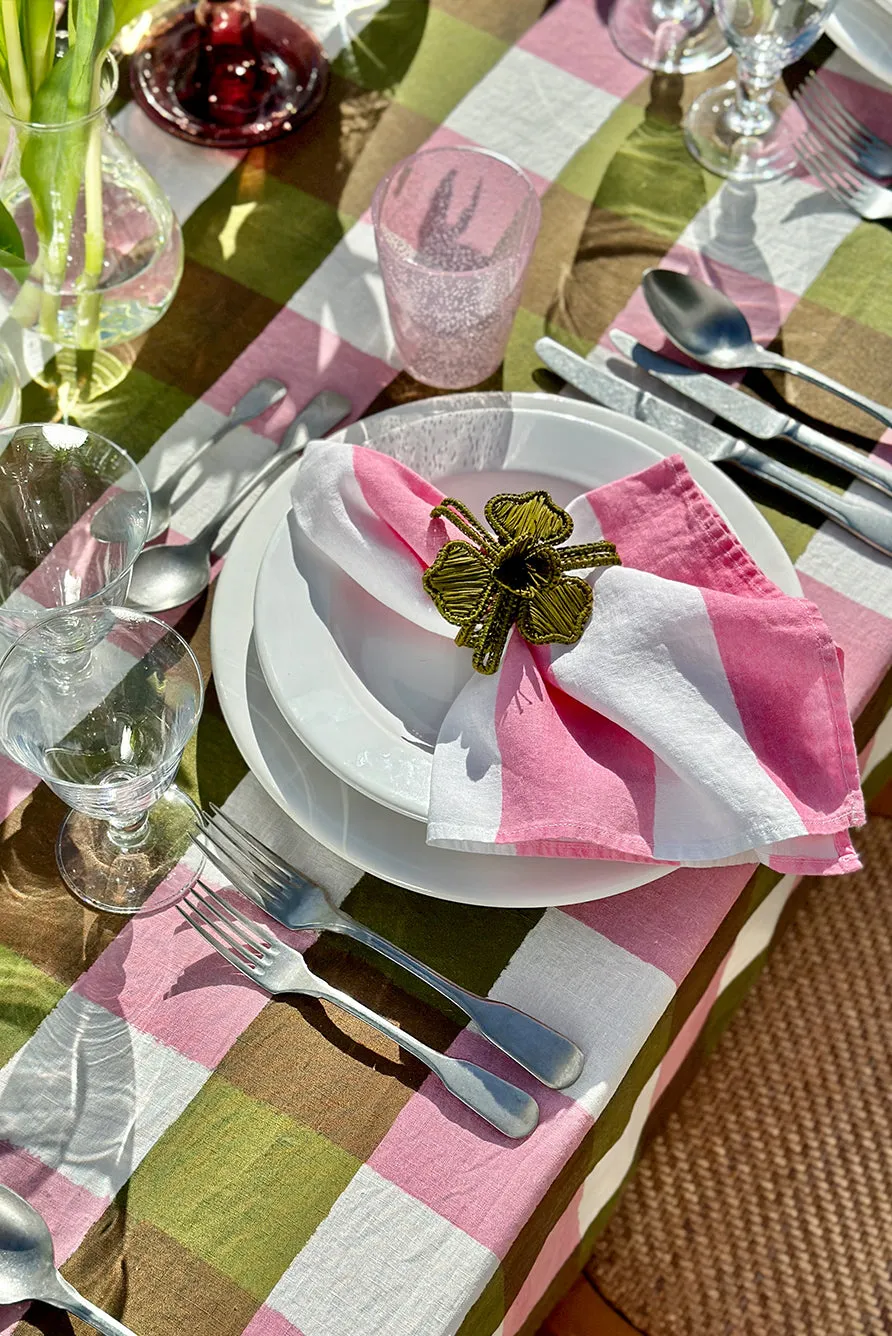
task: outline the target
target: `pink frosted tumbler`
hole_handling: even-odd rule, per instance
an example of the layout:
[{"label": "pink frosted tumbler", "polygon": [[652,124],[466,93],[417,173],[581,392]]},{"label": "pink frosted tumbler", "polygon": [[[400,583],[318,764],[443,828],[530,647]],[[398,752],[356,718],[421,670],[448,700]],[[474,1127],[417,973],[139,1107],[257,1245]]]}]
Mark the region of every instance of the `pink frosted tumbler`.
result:
[{"label": "pink frosted tumbler", "polygon": [[519,300],[522,282],[540,224],[540,204],[528,176],[508,158],[479,149],[442,147],[423,151],[401,162],[378,184],[372,205],[379,260],[396,343],[408,371],[424,384],[457,390],[477,384],[491,375],[501,362]]}]

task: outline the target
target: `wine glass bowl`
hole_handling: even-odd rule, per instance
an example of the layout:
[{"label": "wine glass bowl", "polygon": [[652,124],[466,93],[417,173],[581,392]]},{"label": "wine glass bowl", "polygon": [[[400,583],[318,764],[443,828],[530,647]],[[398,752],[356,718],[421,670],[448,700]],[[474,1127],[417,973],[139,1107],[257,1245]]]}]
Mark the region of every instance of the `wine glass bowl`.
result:
[{"label": "wine glass bowl", "polygon": [[819,37],[834,8],[835,0],[771,0],[759,5],[750,0],[715,0],[716,16],[738,60],[738,78],[706,91],[693,102],[685,121],[686,142],[692,155],[712,172],[740,182],[766,181],[793,172],[798,165],[793,146],[799,133],[792,102],[778,82],[783,69],[803,55]]},{"label": "wine glass bowl", "polygon": [[328,85],[328,63],[321,45],[312,32],[274,4],[255,5],[254,0],[199,0],[163,15],[145,36],[130,61],[133,95],[153,121],[169,132],[189,142],[240,149],[271,140],[288,133],[317,110]]},{"label": "wine glass bowl", "polygon": [[705,70],[725,59],[729,53],[728,43],[713,15],[711,0],[613,0],[608,19],[608,29],[613,43],[626,57],[642,67],[662,72],[686,74]]},{"label": "wine glass bowl", "polygon": [[146,539],[150,518],[150,499],[143,477],[125,451],[99,435],[79,427],[52,423],[26,425],[0,432],[0,649],[53,610],[91,602],[124,602],[133,564]]},{"label": "wine glass bowl", "polygon": [[172,628],[154,618],[128,610],[97,605],[59,611],[26,631],[0,662],[0,739],[10,758],[42,780],[71,808],[57,839],[57,861],[67,885],[84,902],[110,912],[127,913],[159,909],[179,898],[200,872],[197,853],[188,858],[198,814],[190,799],[173,786],[182,755],[202,713],[203,685],[199,667],[189,646]]}]

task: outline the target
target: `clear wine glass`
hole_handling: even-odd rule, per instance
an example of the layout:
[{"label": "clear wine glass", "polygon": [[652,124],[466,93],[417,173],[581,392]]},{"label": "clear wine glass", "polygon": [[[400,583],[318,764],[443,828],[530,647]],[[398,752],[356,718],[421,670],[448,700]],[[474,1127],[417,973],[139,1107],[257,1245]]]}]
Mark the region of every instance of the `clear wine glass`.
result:
[{"label": "clear wine glass", "polygon": [[71,808],[58,833],[56,851],[59,868],[69,889],[91,907],[122,914],[156,911],[180,898],[201,872],[201,858],[191,841],[199,816],[190,798],[173,784],[182,755],[200,716],[204,692],[200,669],[191,649],[176,632],[158,619],[117,607],[83,606],[56,612],[25,632],[0,661],[0,741],[11,759],[43,780]]},{"label": "clear wine glass", "polygon": [[725,59],[730,53],[728,43],[713,15],[712,0],[614,0],[608,19],[608,29],[613,43],[628,59],[646,68],[662,72],[687,74],[707,69]]},{"label": "clear wine glass", "polygon": [[834,8],[835,0],[715,0],[716,15],[738,59],[738,78],[702,93],[691,106],[685,121],[685,138],[691,154],[713,173],[741,182],[760,182],[788,174],[798,165],[792,148],[799,131],[790,112],[792,102],[778,82],[783,69],[803,55],[819,37]]},{"label": "clear wine glass", "polygon": [[92,602],[124,602],[132,566],[147,537],[151,507],[147,487],[136,465],[123,450],[101,436],[80,427],[54,423],[26,425],[0,432],[0,652],[30,626],[60,607]]},{"label": "clear wine glass", "polygon": [[167,131],[191,142],[229,148],[250,147],[288,133],[317,110],[328,85],[328,61],[316,36],[276,4],[256,4],[255,0],[199,0],[164,13],[144,38],[132,58],[130,68],[133,94],[150,118]]}]

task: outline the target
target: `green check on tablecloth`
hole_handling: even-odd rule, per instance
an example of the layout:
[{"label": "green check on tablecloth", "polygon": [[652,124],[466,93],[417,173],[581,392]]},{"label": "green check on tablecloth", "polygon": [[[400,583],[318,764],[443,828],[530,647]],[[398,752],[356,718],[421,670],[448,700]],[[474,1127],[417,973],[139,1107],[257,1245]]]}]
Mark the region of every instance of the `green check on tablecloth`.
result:
[{"label": "green check on tablecloth", "polygon": [[[186,758],[185,779],[201,802],[217,801],[369,924],[466,986],[526,1009],[571,1036],[588,1054],[583,1077],[565,1093],[537,1091],[543,1118],[533,1137],[510,1145],[457,1107],[413,1060],[360,1024],[311,1002],[270,1002],[208,950],[174,913],[122,923],[86,911],[60,887],[52,846],[61,811],[57,798],[5,762],[2,767],[0,1177],[43,1211],[71,1282],[143,1336],[250,1332],[252,1336],[505,1336],[533,1332],[581,1266],[632,1164],[644,1124],[749,987],[796,882],[761,868],[683,870],[625,895],[561,910],[488,910],[433,901],[361,874],[294,827],[247,771],[222,718],[211,681],[204,716]],[[889,403],[892,399],[892,233],[842,210],[805,179],[741,190],[708,176],[686,155],[680,124],[685,105],[717,76],[650,76],[618,55],[592,0],[468,0],[369,0],[344,28],[339,5],[307,7],[335,61],[331,91],[320,113],[291,137],[242,157],[196,149],[161,135],[131,103],[118,110],[118,124],[169,195],[185,227],[187,266],[174,308],[140,345],[97,367],[107,379],[78,404],[77,418],[140,458],[150,483],[188,455],[255,378],[275,374],[289,385],[289,398],[253,432],[244,428],[218,452],[218,468],[174,515],[177,533],[188,537],[268,452],[292,414],[323,387],[347,392],[361,415],[427,392],[397,370],[367,210],[376,181],[397,161],[427,143],[474,143],[508,154],[527,169],[543,200],[543,225],[500,380],[506,390],[546,388],[532,345],[546,331],[586,352],[615,323],[652,343],[656,337],[639,290],[642,269],[663,260],[698,273],[745,303],[756,335]],[[846,689],[870,789],[891,777],[892,563],[749,483],[845,655]],[[302,937],[311,968],[434,1044],[523,1081],[518,1069],[488,1049],[441,998],[340,939]],[[812,53],[855,109],[892,102],[828,43]],[[788,387],[797,408],[870,446],[869,420],[800,384]],[[53,375],[28,344],[24,418],[47,419],[58,411]],[[177,620],[208,672],[213,593]],[[796,465],[842,487],[850,481],[797,454]]]}]

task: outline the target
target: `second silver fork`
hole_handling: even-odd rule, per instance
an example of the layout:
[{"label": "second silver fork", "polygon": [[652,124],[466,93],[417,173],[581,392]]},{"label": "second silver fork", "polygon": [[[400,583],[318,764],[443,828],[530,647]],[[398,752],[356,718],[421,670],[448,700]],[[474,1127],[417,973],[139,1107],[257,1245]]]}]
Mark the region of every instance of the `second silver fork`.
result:
[{"label": "second silver fork", "polygon": [[198,889],[192,888],[176,907],[185,920],[227,961],[271,994],[297,994],[327,1001],[367,1023],[425,1064],[454,1096],[505,1135],[512,1138],[523,1138],[537,1127],[540,1108],[530,1095],[477,1064],[439,1052],[314,974],[308,968],[301,954],[234,907],[228,899],[199,881]]},{"label": "second silver fork", "polygon": [[837,200],[867,220],[878,220],[892,217],[892,190],[884,187],[860,173],[842,154],[809,131],[796,141],[794,148],[800,162],[825,188]]},{"label": "second silver fork", "polygon": [[859,120],[836,96],[826,82],[812,72],[794,92],[794,99],[811,127],[820,138],[836,147],[853,165],[882,184],[887,184],[892,175],[892,145],[883,140]]},{"label": "second silver fork", "polygon": [[551,1089],[564,1089],[581,1075],[585,1056],[570,1039],[516,1008],[466,990],[332,905],[322,889],[306,879],[220,809],[211,804],[211,817],[202,812],[204,839],[197,835],[194,842],[232,881],[233,885],[286,927],[294,929],[329,930],[349,936],[397,964],[453,1002],[471,1019],[472,1027]]}]

